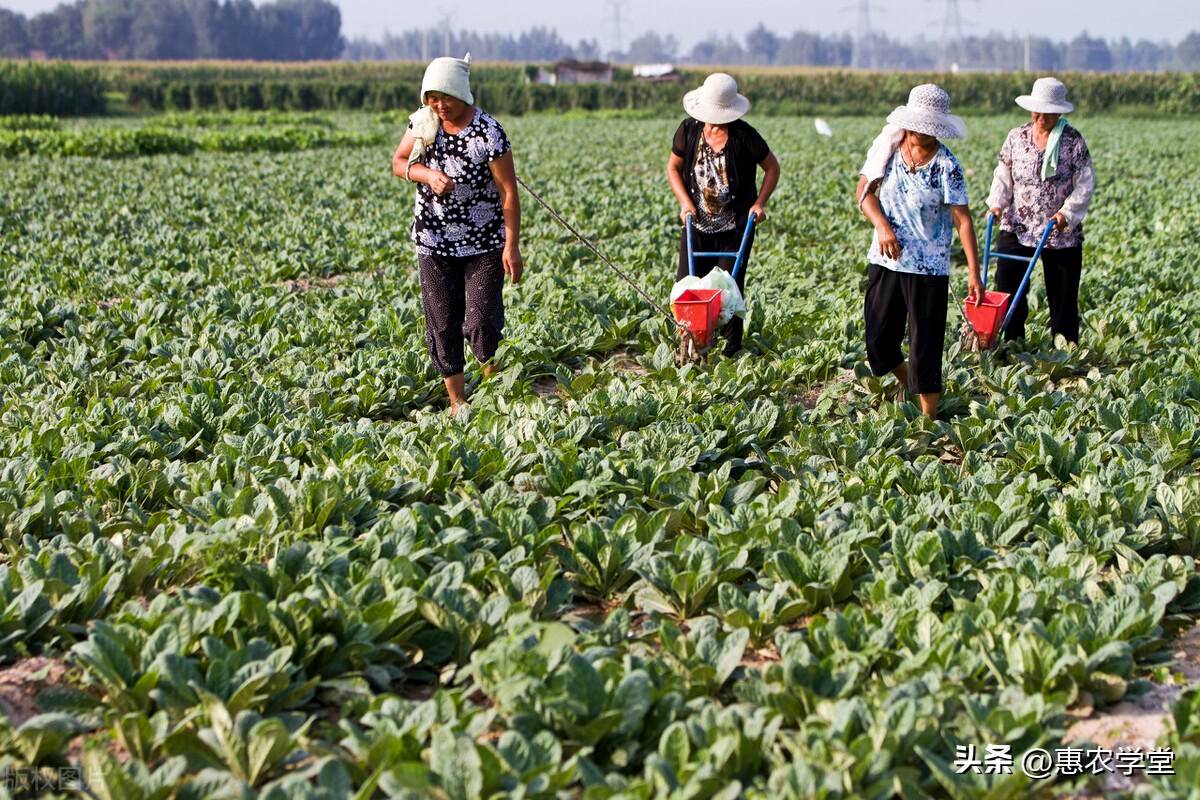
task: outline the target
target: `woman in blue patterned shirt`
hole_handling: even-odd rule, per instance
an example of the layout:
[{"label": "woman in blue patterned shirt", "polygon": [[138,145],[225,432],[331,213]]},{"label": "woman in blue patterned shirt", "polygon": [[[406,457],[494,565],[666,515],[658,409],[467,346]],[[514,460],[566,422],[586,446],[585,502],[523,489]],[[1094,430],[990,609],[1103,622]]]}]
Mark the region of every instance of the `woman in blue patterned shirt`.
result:
[{"label": "woman in blue patterned shirt", "polygon": [[[957,228],[968,262],[968,299],[976,301],[981,295],[976,244],[962,169],[953,154],[938,139],[965,137],[963,120],[949,113],[949,95],[937,85],[923,84],[911,90],[907,105],[895,109],[887,120],[904,134],[884,167],[882,178],[873,182],[861,176],[857,193],[862,211],[875,227],[868,258],[869,266],[864,310],[868,361],[875,376],[893,373],[904,387],[919,395],[922,412],[935,419],[942,391],[942,362],[947,311],[952,235]],[[900,348],[907,324],[909,358],[906,362]]]}]

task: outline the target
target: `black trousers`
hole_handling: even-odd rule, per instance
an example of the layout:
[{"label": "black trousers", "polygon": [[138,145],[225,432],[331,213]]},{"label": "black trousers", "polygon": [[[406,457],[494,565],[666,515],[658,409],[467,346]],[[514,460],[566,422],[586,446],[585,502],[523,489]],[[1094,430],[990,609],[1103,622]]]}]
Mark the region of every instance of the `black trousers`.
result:
[{"label": "black trousers", "polygon": [[[696,252],[735,252],[739,249],[744,229],[736,228],[730,231],[715,233],[703,233],[693,229],[693,247]],[[735,315],[720,331],[725,340],[724,354],[728,356],[736,354],[742,347],[744,332],[744,319]],[[703,277],[717,265],[728,272],[732,272],[735,260],[733,257],[714,258],[710,257],[695,258],[696,276]],[[681,232],[676,280],[689,276],[686,229]],[[746,257],[740,273],[735,279],[744,296],[745,280],[756,231],[752,231]]]},{"label": "black trousers", "polygon": [[494,356],[502,337],[504,322],[502,294],[504,274],[500,250],[475,256],[458,258],[418,254],[418,260],[426,333],[426,341],[433,364],[444,377],[461,374],[465,367],[464,336],[470,343],[472,352],[481,363],[489,362]]},{"label": "black trousers", "polygon": [[[1080,321],[1078,298],[1082,267],[1082,246],[1043,250],[1041,255],[1050,319],[1051,334],[1060,334],[1072,342],[1078,342]],[[996,268],[996,290],[1010,294],[1016,292],[1028,264],[1008,259],[999,259]],[[1028,315],[1027,291],[1017,304],[1004,333],[1006,340],[1023,339],[1025,332],[1025,325]],[[993,246],[996,251],[1031,257],[1036,248],[1023,246],[1012,232],[1001,231]]]},{"label": "black trousers", "polygon": [[908,364],[908,390],[919,394],[943,392],[942,367],[949,280],[948,276],[936,276],[897,272],[875,264],[869,264],[864,309],[867,355],[872,372],[877,376],[886,375],[904,363],[901,343],[907,326],[909,351]]}]

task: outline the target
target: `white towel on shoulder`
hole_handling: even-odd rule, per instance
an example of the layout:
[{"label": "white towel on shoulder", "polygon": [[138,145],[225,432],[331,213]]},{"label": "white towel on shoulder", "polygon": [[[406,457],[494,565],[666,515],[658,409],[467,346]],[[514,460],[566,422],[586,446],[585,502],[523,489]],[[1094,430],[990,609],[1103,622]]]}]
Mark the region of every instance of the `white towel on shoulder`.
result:
[{"label": "white towel on shoulder", "polygon": [[435,140],[440,129],[440,122],[435,112],[429,106],[424,106],[409,116],[410,130],[414,140],[413,147],[409,159],[409,164],[422,162],[427,149]]},{"label": "white towel on shoulder", "polygon": [[873,142],[869,149],[865,160],[860,170],[860,175],[866,176],[867,182],[863,191],[857,199],[860,205],[872,183],[883,177],[888,164],[904,139],[904,129],[899,126],[889,123],[884,126]]}]

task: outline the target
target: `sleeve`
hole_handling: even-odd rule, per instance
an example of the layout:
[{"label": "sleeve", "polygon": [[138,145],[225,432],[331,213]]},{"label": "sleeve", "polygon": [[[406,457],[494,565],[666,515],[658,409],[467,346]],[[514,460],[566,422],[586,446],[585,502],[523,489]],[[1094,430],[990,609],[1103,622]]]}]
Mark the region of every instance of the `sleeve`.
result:
[{"label": "sleeve", "polygon": [[993,175],[990,191],[987,200],[987,209],[996,208],[1004,209],[1011,205],[1013,198],[1012,156],[1012,133],[1010,133],[1003,143]]},{"label": "sleeve", "polygon": [[946,160],[943,171],[943,201],[946,206],[963,206],[968,205],[968,196],[965,177],[961,166],[953,156],[949,156]]},{"label": "sleeve", "polygon": [[687,155],[687,122],[685,119],[678,127],[673,138],[672,149],[672,154],[680,158],[686,159]]},{"label": "sleeve", "polygon": [[759,165],[770,153],[770,147],[762,136],[753,126],[746,125],[746,151],[753,160],[755,165]]},{"label": "sleeve", "polygon": [[511,143],[506,134],[502,126],[494,120],[490,120],[486,130],[486,135],[488,151],[488,161],[491,162],[496,160],[512,150]]},{"label": "sleeve", "polygon": [[1073,190],[1064,202],[1060,210],[1066,218],[1069,226],[1074,229],[1081,224],[1088,210],[1095,185],[1095,175],[1092,160],[1085,141],[1080,134],[1072,153]]}]

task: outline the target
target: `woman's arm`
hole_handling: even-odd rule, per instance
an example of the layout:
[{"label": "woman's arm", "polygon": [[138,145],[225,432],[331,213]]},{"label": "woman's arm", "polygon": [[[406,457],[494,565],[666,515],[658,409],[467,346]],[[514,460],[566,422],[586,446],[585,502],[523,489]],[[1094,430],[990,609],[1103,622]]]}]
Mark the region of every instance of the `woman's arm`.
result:
[{"label": "woman's arm", "polygon": [[856,190],[855,197],[864,216],[874,225],[879,241],[880,251],[884,256],[897,261],[901,253],[901,248],[895,234],[882,210],[882,207],[876,194],[880,180],[869,181],[865,175],[860,175]]},{"label": "woman's arm", "polygon": [[969,207],[965,205],[954,205],[950,207],[953,221],[965,252],[968,264],[968,285],[967,300],[977,303],[983,299],[983,289],[980,278],[976,237],[970,212]]},{"label": "woman's arm", "polygon": [[504,268],[514,284],[519,283],[523,272],[523,261],[520,251],[521,210],[512,151],[510,150],[490,163],[490,170],[501,196],[505,235],[505,243],[502,258]]},{"label": "woman's arm", "polygon": [[994,171],[990,192],[986,202],[991,214],[996,217],[1000,216],[1003,210],[1011,204],[1013,195],[1013,180],[1011,168],[1011,154],[1010,139],[1006,138],[999,155],[997,165]]},{"label": "woman's arm", "polygon": [[450,192],[454,187],[454,181],[440,171],[431,169],[420,163],[408,164],[416,140],[410,133],[406,133],[394,154],[392,161],[393,174],[397,177],[405,178],[411,182],[427,184],[437,195],[444,195]]},{"label": "woman's arm", "polygon": [[1081,224],[1088,210],[1095,185],[1095,174],[1091,156],[1081,138],[1077,146],[1082,152],[1076,154],[1076,165],[1073,177],[1073,190],[1064,202],[1060,210],[1055,216],[1059,230],[1065,230],[1070,227],[1076,227]]},{"label": "woman's arm", "polygon": [[683,174],[684,168],[684,159],[672,152],[669,158],[667,169],[667,176],[670,186],[680,205],[680,220],[686,223],[686,218],[689,214],[694,216],[696,212],[694,204],[688,193]]},{"label": "woman's arm", "polygon": [[769,152],[760,164],[764,172],[764,179],[758,197],[749,211],[755,215],[757,221],[760,222],[766,219],[765,207],[771,195],[777,187],[781,171],[779,161],[773,153]]}]

